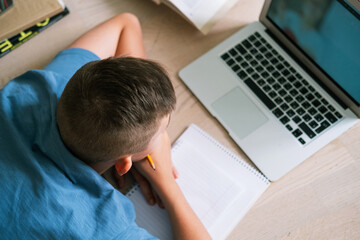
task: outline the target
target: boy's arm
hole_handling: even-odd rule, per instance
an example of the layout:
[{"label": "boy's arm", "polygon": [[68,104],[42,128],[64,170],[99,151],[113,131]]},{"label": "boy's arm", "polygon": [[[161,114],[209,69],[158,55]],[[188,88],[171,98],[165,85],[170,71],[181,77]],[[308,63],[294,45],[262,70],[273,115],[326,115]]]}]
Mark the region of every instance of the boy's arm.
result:
[{"label": "boy's arm", "polygon": [[166,131],[165,130],[162,134],[161,142],[152,154],[152,156],[156,166],[156,172],[151,168],[146,160],[139,161],[134,163],[139,172],[148,179],[151,185],[159,196],[169,216],[175,239],[210,239],[210,236],[205,228],[188,203],[174,178],[172,170],[171,153],[171,145],[170,140]]},{"label": "boy's arm", "polygon": [[72,43],[68,48],[82,48],[91,51],[102,59],[110,57],[117,57],[123,55],[141,58],[145,58],[146,56],[143,44],[141,26],[136,16],[129,13],[125,13],[116,16],[100,24],[84,34]]}]

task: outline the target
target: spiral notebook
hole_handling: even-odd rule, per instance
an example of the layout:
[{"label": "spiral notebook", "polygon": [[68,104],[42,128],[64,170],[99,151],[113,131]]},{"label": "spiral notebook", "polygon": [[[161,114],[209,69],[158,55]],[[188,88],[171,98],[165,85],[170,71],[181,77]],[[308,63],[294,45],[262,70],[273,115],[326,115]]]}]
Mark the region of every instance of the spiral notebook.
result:
[{"label": "spiral notebook", "polygon": [[[179,172],[179,177],[177,181],[187,200],[210,234],[213,239],[225,239],[235,227],[246,213],[266,189],[270,184],[269,180],[258,171],[220,144],[213,138],[197,126],[192,123],[172,146],[172,159],[176,168]],[[147,204],[142,194],[138,185],[136,185],[126,194],[134,204],[137,217],[136,220],[137,224],[145,229],[153,235],[161,239],[172,239],[172,233],[170,223],[166,211],[156,206],[151,206]]]}]

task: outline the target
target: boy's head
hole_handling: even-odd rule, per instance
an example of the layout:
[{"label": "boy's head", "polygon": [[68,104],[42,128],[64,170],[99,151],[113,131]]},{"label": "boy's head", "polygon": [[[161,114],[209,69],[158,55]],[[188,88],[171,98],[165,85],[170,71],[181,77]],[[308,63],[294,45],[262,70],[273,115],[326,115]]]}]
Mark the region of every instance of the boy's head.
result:
[{"label": "boy's head", "polygon": [[112,58],[88,63],[77,71],[66,86],[58,104],[57,119],[60,133],[67,147],[77,156],[87,163],[91,164],[116,160],[120,156],[135,154],[145,150],[153,137],[158,131],[162,122],[168,117],[175,107],[175,93],[170,80],[162,67],[156,63],[148,60],[128,57]]}]

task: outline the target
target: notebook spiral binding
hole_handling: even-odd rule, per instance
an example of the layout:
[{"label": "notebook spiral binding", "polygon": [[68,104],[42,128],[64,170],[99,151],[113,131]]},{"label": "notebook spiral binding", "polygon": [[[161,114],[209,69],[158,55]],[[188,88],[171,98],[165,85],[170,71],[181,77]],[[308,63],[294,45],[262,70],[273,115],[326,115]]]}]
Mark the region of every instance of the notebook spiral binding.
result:
[{"label": "notebook spiral binding", "polygon": [[264,175],[253,167],[249,165],[249,164],[242,160],[236,155],[218,142],[211,136],[205,132],[200,128],[194,124],[191,125],[191,126],[210,141],[211,142],[218,147],[233,159],[240,164],[245,168],[264,182],[268,184],[270,184],[270,180]]}]

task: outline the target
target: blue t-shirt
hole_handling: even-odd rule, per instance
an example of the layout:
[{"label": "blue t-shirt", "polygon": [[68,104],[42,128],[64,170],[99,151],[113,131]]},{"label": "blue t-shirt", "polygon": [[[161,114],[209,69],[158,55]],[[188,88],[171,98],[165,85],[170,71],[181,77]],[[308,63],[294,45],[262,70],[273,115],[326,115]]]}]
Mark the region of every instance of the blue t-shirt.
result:
[{"label": "blue t-shirt", "polygon": [[56,109],[59,98],[67,82],[76,71],[87,62],[100,59],[95,55],[85,49],[65,49],[57,55],[52,62],[42,70],[35,70],[29,71],[9,82],[0,92],[0,239],[153,239],[146,231],[138,227],[134,221],[135,217],[134,207],[129,199],[115,189],[93,169],[70,153],[64,145],[59,134],[56,121]]}]

